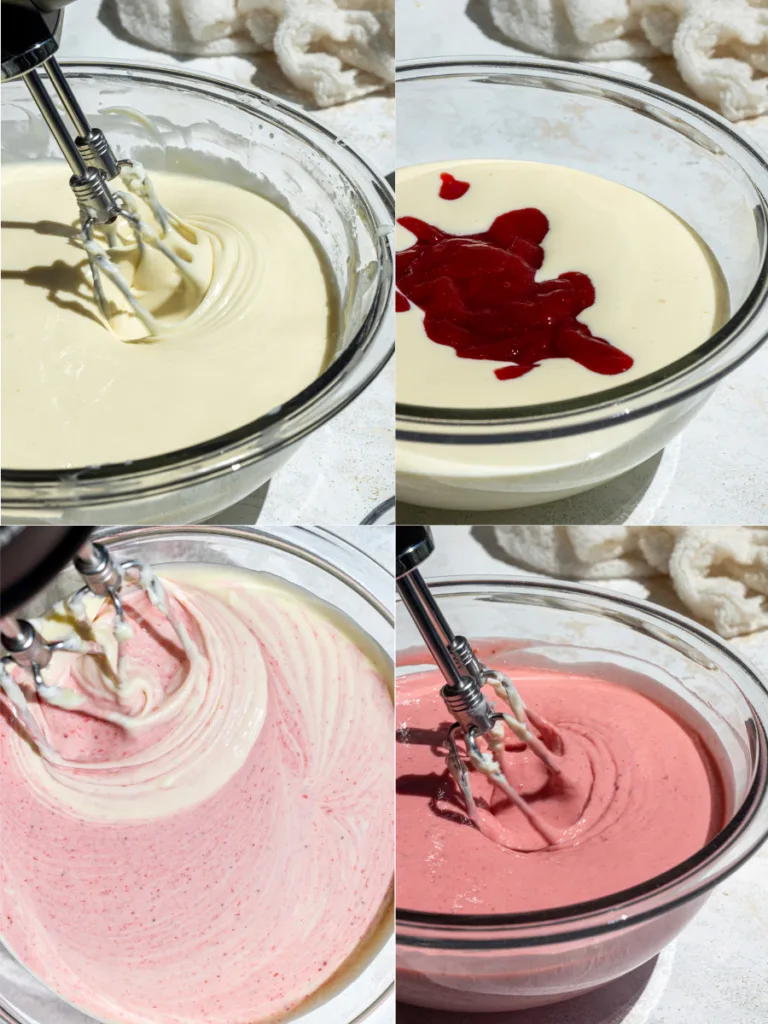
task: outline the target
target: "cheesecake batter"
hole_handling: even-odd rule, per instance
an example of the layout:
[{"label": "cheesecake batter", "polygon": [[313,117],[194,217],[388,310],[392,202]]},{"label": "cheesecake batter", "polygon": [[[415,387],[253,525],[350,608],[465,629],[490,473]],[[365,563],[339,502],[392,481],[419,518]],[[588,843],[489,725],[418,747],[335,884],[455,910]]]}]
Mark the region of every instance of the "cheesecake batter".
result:
[{"label": "cheesecake batter", "polygon": [[397,681],[397,850],[398,906],[414,911],[467,914],[512,914],[556,908],[612,895],[641,883],[677,865],[701,849],[724,825],[724,788],[714,763],[699,736],[655,702],[631,688],[569,670],[505,668],[499,652],[504,642],[476,644],[481,661],[510,674],[525,703],[556,726],[563,738],[565,752],[558,759],[562,774],[559,783],[529,749],[509,741],[505,758],[507,775],[554,835],[549,844],[519,809],[477,772],[470,772],[471,789],[496,827],[495,840],[490,828],[481,833],[468,819],[444,760],[449,717],[439,693],[442,678],[434,671],[416,673]]},{"label": "cheesecake batter", "polygon": [[335,310],[324,260],[297,221],[270,201],[232,184],[156,170],[150,175],[161,200],[184,224],[172,237],[173,248],[191,270],[182,277],[171,262],[148,246],[142,259],[125,243],[110,251],[136,293],[161,326],[154,337],[119,305],[106,323],[96,302],[86,256],[78,237],[77,210],[62,163],[38,162],[2,165],[2,291],[2,465],[13,469],[61,469],[133,460],[183,449],[243,426],[291,398],[316,379],[330,362]]},{"label": "cheesecake batter", "polygon": [[[608,180],[560,166],[500,160],[467,160],[414,166],[397,171],[398,277],[435,231],[467,248],[467,277],[448,286],[449,270],[442,279],[438,268],[430,268],[429,291],[421,280],[409,289],[403,276],[397,307],[397,401],[413,405],[476,409],[536,404],[575,398],[627,383],[661,369],[703,344],[728,318],[727,288],[713,256],[700,238],[669,210],[638,192]],[[598,339],[612,358],[607,369],[594,356],[582,365],[575,355],[552,357],[541,344],[528,345],[527,353],[540,352],[540,357],[520,358],[516,367],[509,358],[479,357],[471,351],[483,323],[488,322],[487,342],[503,336],[499,322],[508,308],[510,327],[520,327],[519,272],[502,274],[499,256],[534,276],[540,293],[548,292],[578,314],[578,320],[567,324],[569,354],[579,347],[579,333]],[[524,229],[487,244],[497,225],[535,213],[537,222],[531,237]],[[438,333],[424,319],[439,314],[436,286],[450,315]],[[476,237],[470,247],[465,236]]]},{"label": "cheesecake batter", "polygon": [[[281,1019],[332,978],[376,924],[392,882],[392,701],[385,682],[385,657],[353,624],[303,591],[265,575],[225,567],[184,567],[160,571],[171,607],[190,639],[188,656],[167,621],[140,591],[126,592],[131,638],[124,642],[117,689],[99,658],[75,653],[56,654],[45,676],[49,686],[78,693],[100,716],[32,703],[32,710],[56,756],[47,761],[0,717],[0,937],[23,963],[56,993],[98,1019],[128,1024],[254,1024]],[[114,663],[113,612],[106,606],[98,613],[95,635]],[[102,721],[107,707],[132,719],[125,728]],[[49,638],[74,627],[71,620],[43,627]]]}]

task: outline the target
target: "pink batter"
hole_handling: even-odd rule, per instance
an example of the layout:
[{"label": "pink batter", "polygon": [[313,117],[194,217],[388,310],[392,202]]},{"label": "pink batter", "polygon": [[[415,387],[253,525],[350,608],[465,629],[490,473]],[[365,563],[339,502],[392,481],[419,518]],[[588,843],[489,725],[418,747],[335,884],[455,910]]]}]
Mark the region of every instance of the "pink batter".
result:
[{"label": "pink batter", "polygon": [[456,786],[445,767],[446,737],[451,720],[438,693],[442,680],[434,670],[400,678],[397,687],[397,904],[404,909],[436,913],[505,914],[556,908],[617,893],[670,869],[701,849],[724,824],[724,789],[714,763],[699,736],[653,701],[628,687],[569,670],[523,669],[505,666],[504,643],[487,641],[476,646],[484,663],[509,675],[526,704],[556,726],[564,740],[561,782],[554,781],[541,761],[520,744],[509,742],[505,756],[509,778],[558,839],[551,846],[516,807],[478,772],[470,771],[471,790],[492,816],[505,846],[483,835],[466,817]]},{"label": "pink batter", "polygon": [[[289,1013],[335,974],[379,919],[392,881],[392,702],[384,680],[382,660],[337,613],[271,578],[232,569],[177,571],[165,587],[199,654],[190,661],[170,629],[142,593],[127,601],[134,637],[125,646],[124,673],[129,685],[119,701],[145,707],[147,721],[127,731],[80,714],[34,705],[51,746],[82,767],[47,766],[0,716],[0,936],[21,961],[58,994],[97,1018],[134,1024],[254,1024]],[[97,671],[93,657],[65,654],[54,657],[58,682],[94,697]]]}]

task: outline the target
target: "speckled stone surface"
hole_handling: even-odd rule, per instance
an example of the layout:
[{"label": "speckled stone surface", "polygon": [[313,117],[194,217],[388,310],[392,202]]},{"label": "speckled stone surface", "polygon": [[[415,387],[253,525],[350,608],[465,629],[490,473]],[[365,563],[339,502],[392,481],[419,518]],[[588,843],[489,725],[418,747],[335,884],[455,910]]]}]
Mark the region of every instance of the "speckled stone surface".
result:
[{"label": "speckled stone surface", "polygon": [[[691,524],[768,523],[768,345],[764,347],[720,386],[712,398],[679,438],[662,453],[614,481],[574,498],[520,510],[473,513],[427,509],[401,504],[397,513],[399,522],[464,523],[499,522],[557,524],[584,523]],[[397,0],[397,51],[399,60],[441,56],[533,56],[506,43],[488,16],[486,0]],[[611,61],[596,65],[688,92],[669,58],[644,61]],[[739,124],[737,128],[768,152],[768,116]],[[764,325],[768,334],[768,312]]]},{"label": "speckled stone surface", "polygon": [[350,527],[335,527],[332,531],[364,551],[391,572],[393,572],[394,564],[394,545],[395,539],[394,528],[388,525],[374,526],[362,526],[357,525]]},{"label": "speckled stone surface", "polygon": [[[244,524],[318,524],[359,523],[380,501],[394,493],[394,370],[392,360],[371,386],[333,421],[314,433],[267,485],[216,517],[214,522]],[[174,66],[266,89],[304,107],[333,131],[344,137],[366,160],[385,175],[394,168],[394,100],[391,92],[374,95],[349,104],[320,111],[312,110],[305,96],[296,91],[282,74],[271,54],[249,58],[236,56],[181,59],[143,47],[124,35],[113,13],[110,0],[82,0],[67,9],[59,56],[64,58],[117,59]]]},{"label": "speckled stone surface", "polygon": [[[654,960],[602,990],[553,1007],[507,1014],[452,1015],[398,1005],[397,1024],[763,1024],[768,1018],[768,848],[764,847],[715,891],[706,904],[679,937]],[[427,565],[426,576],[496,575],[532,575],[513,564],[495,542],[491,527],[438,526],[434,532],[436,548]],[[739,650],[768,681],[768,631],[738,642]],[[641,581],[611,581],[601,585],[642,597],[647,592]]]}]

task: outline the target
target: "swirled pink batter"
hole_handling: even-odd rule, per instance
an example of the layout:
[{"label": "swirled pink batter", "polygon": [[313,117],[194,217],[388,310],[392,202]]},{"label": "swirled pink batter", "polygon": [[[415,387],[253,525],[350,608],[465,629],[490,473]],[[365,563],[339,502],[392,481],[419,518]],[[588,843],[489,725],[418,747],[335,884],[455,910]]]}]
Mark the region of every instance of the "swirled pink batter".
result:
[{"label": "swirled pink batter", "polygon": [[473,794],[493,815],[507,848],[482,834],[467,818],[456,787],[445,766],[446,740],[450,719],[438,691],[442,681],[435,670],[402,677],[397,683],[397,906],[433,913],[498,914],[543,910],[608,896],[643,882],[675,866],[702,848],[724,824],[724,787],[712,757],[697,734],[658,703],[632,688],[573,670],[510,668],[504,660],[504,641],[478,644],[479,656],[491,667],[508,672],[524,701],[558,728],[564,740],[561,781],[552,778],[541,761],[520,744],[507,742],[506,775],[560,840],[550,846],[517,808],[478,772],[469,773]]},{"label": "swirled pink batter", "polygon": [[[273,578],[233,569],[195,569],[163,576],[172,605],[185,625],[197,654],[187,657],[167,623],[139,591],[127,601],[134,637],[126,643],[116,703],[140,712],[128,730],[78,713],[33,705],[51,745],[68,763],[49,765],[0,717],[0,935],[22,962],[60,995],[99,1019],[138,1024],[254,1024],[292,1011],[336,973],[376,922],[388,897],[392,876],[392,702],[384,678],[387,662],[340,614]],[[99,666],[90,655],[55,655],[54,682],[97,698]],[[111,613],[103,610],[97,623],[108,627]]]}]

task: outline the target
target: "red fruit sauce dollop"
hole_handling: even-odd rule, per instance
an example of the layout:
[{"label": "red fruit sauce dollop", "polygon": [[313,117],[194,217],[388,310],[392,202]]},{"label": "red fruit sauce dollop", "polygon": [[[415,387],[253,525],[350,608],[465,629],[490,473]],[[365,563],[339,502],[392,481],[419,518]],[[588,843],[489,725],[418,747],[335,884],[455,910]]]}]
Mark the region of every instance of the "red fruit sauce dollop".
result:
[{"label": "red fruit sauce dollop", "polygon": [[[510,211],[497,217],[487,231],[470,235],[453,235],[410,215],[397,220],[417,238],[412,246],[396,255],[396,311],[408,311],[412,303],[425,312],[424,328],[431,341],[452,347],[461,358],[510,362],[494,372],[501,381],[525,375],[547,358],[568,358],[601,375],[615,375],[631,369],[634,359],[606,340],[596,336],[576,317],[595,303],[595,288],[589,276],[579,272],[567,272],[552,280],[536,282],[535,276],[545,260],[542,243],[550,229],[547,217],[539,210],[533,208]],[[458,199],[468,191],[469,184],[442,173],[441,198]]]}]

